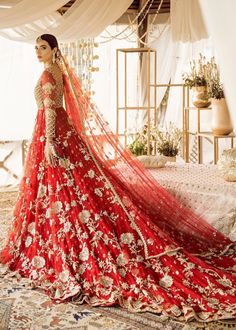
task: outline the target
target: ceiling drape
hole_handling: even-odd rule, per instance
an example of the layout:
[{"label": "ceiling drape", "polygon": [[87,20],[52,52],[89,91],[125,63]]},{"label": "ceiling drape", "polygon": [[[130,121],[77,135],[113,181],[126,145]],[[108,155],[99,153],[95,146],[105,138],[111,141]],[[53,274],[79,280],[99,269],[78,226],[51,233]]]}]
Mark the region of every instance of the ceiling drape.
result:
[{"label": "ceiling drape", "polygon": [[56,35],[59,40],[63,42],[76,40],[80,38],[94,37],[98,35],[109,25],[115,22],[128,8],[133,0],[77,0],[68,10],[63,16],[55,11],[68,1],[56,0],[40,0],[34,2],[31,0],[22,0],[13,7],[9,9],[5,9],[0,12],[0,35],[13,40],[29,42],[34,42],[36,37],[44,33],[50,33]]},{"label": "ceiling drape", "polygon": [[199,2],[199,0],[171,0],[171,28],[172,40],[175,42],[181,41],[184,42],[195,42],[201,39],[208,38],[208,34],[202,14]]},{"label": "ceiling drape", "polygon": [[29,0],[22,0],[10,8],[6,9],[0,9],[0,29],[6,28],[10,28],[25,24],[27,24],[39,19],[55,11],[68,2],[68,0],[39,0],[35,1]]}]

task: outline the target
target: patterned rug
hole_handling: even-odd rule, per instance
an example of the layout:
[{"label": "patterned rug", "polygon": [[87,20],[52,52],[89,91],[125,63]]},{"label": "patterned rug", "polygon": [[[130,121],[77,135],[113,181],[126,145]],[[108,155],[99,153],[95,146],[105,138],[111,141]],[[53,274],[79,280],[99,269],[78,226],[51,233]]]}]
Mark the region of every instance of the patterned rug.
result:
[{"label": "patterned rug", "polygon": [[[54,304],[41,290],[30,289],[27,285],[27,280],[22,279],[19,281],[12,273],[12,276],[4,277],[0,277],[0,330],[74,330],[140,330],[198,330],[202,329],[209,330],[222,330],[236,328],[236,322],[231,321],[227,322],[213,322],[205,324],[203,323],[192,322],[187,324],[171,320],[165,317],[150,313],[132,313],[118,307],[99,307],[93,308],[87,305],[78,305],[75,303]],[[3,246],[6,236],[8,228],[11,222],[12,212],[17,194],[16,190],[7,192],[0,192],[0,248]],[[0,272],[4,272],[3,266]]]}]

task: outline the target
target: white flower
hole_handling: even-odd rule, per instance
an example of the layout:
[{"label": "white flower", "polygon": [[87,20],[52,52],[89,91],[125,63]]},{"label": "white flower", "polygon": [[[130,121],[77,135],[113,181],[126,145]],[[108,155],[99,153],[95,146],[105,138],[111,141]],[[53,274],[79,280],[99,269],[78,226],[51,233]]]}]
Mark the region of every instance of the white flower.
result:
[{"label": "white flower", "polygon": [[32,260],[32,265],[36,268],[38,269],[44,267],[45,263],[45,259],[44,258],[39,256],[35,256]]},{"label": "white flower", "polygon": [[71,201],[71,206],[73,207],[77,205],[77,202],[74,200]]},{"label": "white flower", "polygon": [[83,249],[80,253],[79,255],[79,259],[82,261],[87,261],[89,257],[89,251],[87,247],[83,247]]},{"label": "white flower", "polygon": [[35,235],[35,223],[33,222],[29,224],[28,227],[28,232],[33,235]]},{"label": "white flower", "polygon": [[26,238],[25,245],[27,247],[29,247],[32,243],[32,238],[33,237],[29,236]]},{"label": "white flower", "polygon": [[134,239],[134,237],[132,233],[124,233],[121,235],[121,239],[122,243],[126,244],[130,244]]},{"label": "white flower", "polygon": [[67,147],[68,147],[68,142],[65,140],[63,143],[64,146]]},{"label": "white flower", "polygon": [[59,275],[59,279],[63,282],[67,282],[69,278],[69,271],[67,270],[62,271]]},{"label": "white flower", "polygon": [[90,159],[89,155],[85,155],[84,158],[86,161]]},{"label": "white flower", "polygon": [[54,214],[58,214],[62,209],[62,202],[58,201],[53,203],[52,204],[52,211]]},{"label": "white flower", "polygon": [[118,265],[119,266],[123,266],[127,264],[127,262],[128,262],[123,253],[122,253],[117,257],[116,261]]},{"label": "white flower", "polygon": [[65,211],[69,211],[70,209],[70,204],[68,203],[66,203],[65,207]]},{"label": "white flower", "polygon": [[64,231],[65,233],[69,232],[71,227],[71,223],[70,222],[66,222],[64,225]]},{"label": "white flower", "polygon": [[226,276],[223,276],[223,278],[217,280],[217,282],[221,284],[222,286],[227,287],[232,287],[233,285],[230,279],[227,279]]},{"label": "white flower", "polygon": [[67,182],[67,186],[73,186],[74,182],[74,180],[72,179],[68,179]]},{"label": "white flower", "polygon": [[104,287],[108,287],[112,286],[113,282],[113,279],[107,276],[102,276],[101,279],[101,283]]},{"label": "white flower", "polygon": [[78,271],[81,276],[85,271],[86,269],[86,265],[82,264],[79,266],[79,270]]},{"label": "white flower", "polygon": [[102,191],[98,188],[97,187],[94,191],[94,192],[97,196],[102,197],[103,195]]},{"label": "white flower", "polygon": [[164,275],[164,277],[162,277],[159,281],[159,285],[165,288],[171,287],[173,283],[173,279],[172,277],[168,275]]},{"label": "white flower", "polygon": [[81,201],[86,201],[87,199],[87,195],[83,194],[81,197]]},{"label": "white flower", "polygon": [[89,170],[88,173],[89,178],[94,178],[95,174],[96,173],[92,170]]},{"label": "white flower", "polygon": [[45,141],[45,136],[40,136],[40,142],[41,142]]},{"label": "white flower", "polygon": [[47,191],[47,189],[45,185],[41,184],[40,183],[38,190],[38,192],[37,197],[42,198],[40,197],[44,197]]},{"label": "white flower", "polygon": [[46,215],[46,218],[50,218],[51,214],[51,208],[47,208],[46,213],[45,217]]},{"label": "white flower", "polygon": [[84,210],[79,213],[79,218],[83,223],[87,223],[90,217],[90,212],[88,210]]},{"label": "white flower", "polygon": [[121,277],[125,277],[126,275],[126,271],[122,268],[118,270],[119,273]]}]

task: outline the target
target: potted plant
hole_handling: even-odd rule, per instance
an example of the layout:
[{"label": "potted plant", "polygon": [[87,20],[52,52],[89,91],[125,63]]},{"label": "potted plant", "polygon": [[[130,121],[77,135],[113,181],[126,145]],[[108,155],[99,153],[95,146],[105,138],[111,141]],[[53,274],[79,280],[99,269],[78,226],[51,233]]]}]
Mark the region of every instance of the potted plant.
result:
[{"label": "potted plant", "polygon": [[192,102],[196,107],[200,108],[204,108],[208,107],[211,103],[207,90],[208,85],[207,84],[207,78],[205,78],[209,75],[208,71],[210,70],[210,62],[207,61],[205,55],[204,57],[201,53],[198,60],[196,61],[197,60],[190,61],[190,72],[186,73],[183,74],[183,78],[185,85],[192,89],[193,89],[193,95]]},{"label": "potted plant", "polygon": [[208,93],[211,98],[212,110],[212,130],[215,135],[225,135],[229,134],[233,131],[233,127],[229,112],[225,98],[223,86],[220,79],[220,74],[216,63],[214,57],[211,60],[211,69],[208,73],[207,81],[208,87]]},{"label": "potted plant", "polygon": [[135,156],[143,163],[145,167],[163,167],[167,161],[175,161],[177,153],[179,153],[180,143],[182,137],[182,133],[179,129],[175,127],[173,123],[169,123],[165,128],[157,128],[154,124],[150,125],[150,150],[158,153],[158,154],[147,156],[148,145],[147,130],[147,124],[137,133],[136,137],[132,143],[128,147]]},{"label": "potted plant", "polygon": [[[147,155],[148,153],[148,135],[147,137],[148,126],[146,125],[144,125],[142,129],[137,133],[135,138],[133,142],[132,143],[128,145],[128,147],[132,153],[136,156]],[[153,148],[152,144],[150,143],[149,149],[150,147],[150,152],[152,152]],[[153,137],[152,135],[152,139],[153,141]]]},{"label": "potted plant", "polygon": [[175,161],[176,157],[178,154],[180,149],[180,145],[182,137],[182,132],[171,122],[164,128],[159,128],[156,132],[155,136],[156,144],[156,149],[158,153],[168,158],[169,161]]}]

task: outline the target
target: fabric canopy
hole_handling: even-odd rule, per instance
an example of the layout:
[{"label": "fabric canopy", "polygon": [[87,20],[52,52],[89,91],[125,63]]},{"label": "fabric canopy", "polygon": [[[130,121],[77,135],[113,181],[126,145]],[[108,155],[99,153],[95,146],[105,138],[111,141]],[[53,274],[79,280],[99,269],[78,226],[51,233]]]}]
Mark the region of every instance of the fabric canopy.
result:
[{"label": "fabric canopy", "polygon": [[69,1],[57,0],[42,0],[33,2],[30,0],[22,0],[13,7],[9,9],[5,9],[0,12],[0,35],[18,41],[34,42],[36,37],[44,33],[50,33],[56,35],[59,40],[63,42],[73,41],[81,38],[94,37],[98,35],[109,25],[115,22],[128,8],[133,0],[77,0],[67,11],[63,16],[55,11]]},{"label": "fabric canopy", "polygon": [[175,43],[176,41],[189,42],[193,42],[197,41],[201,39],[208,38],[208,33],[202,16],[201,9],[199,4],[199,0],[171,0],[171,19],[172,39]]},{"label": "fabric canopy", "polygon": [[10,28],[18,26],[24,24],[30,23],[43,17],[55,11],[68,2],[67,0],[42,0],[38,1],[26,0],[22,0],[15,5],[8,9],[0,9],[0,29],[6,28]]}]

